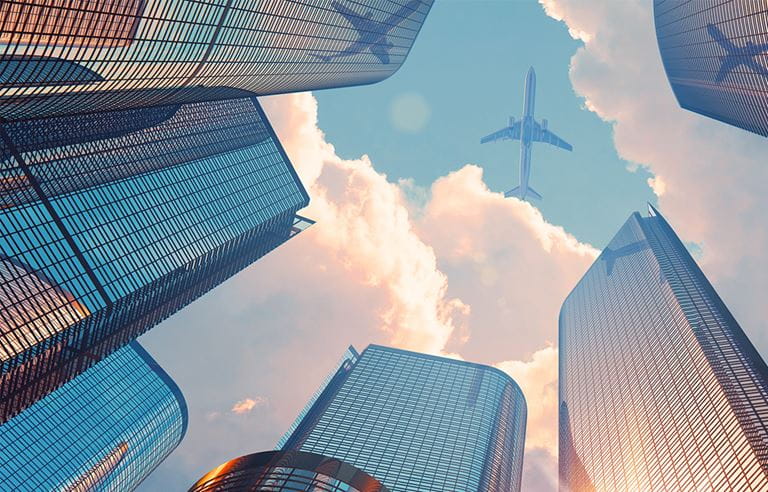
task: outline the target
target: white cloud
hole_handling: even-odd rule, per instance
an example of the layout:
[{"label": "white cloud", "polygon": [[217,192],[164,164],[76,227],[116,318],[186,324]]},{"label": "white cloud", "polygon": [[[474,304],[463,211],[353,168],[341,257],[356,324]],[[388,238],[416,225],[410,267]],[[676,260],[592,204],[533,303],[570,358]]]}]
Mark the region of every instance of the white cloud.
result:
[{"label": "white cloud", "polygon": [[268,404],[268,399],[262,396],[258,396],[254,398],[246,398],[235,403],[231,409],[231,412],[237,414],[245,414],[251,412],[255,408],[259,408],[264,406]]}]

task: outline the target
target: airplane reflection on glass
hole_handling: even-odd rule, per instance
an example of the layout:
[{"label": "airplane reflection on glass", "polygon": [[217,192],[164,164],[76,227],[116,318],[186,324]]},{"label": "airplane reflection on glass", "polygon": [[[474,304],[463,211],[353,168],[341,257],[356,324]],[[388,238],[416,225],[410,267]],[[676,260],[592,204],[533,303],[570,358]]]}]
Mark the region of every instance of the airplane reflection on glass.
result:
[{"label": "airplane reflection on glass", "polygon": [[395,12],[382,21],[373,20],[373,12],[369,10],[364,14],[359,14],[336,1],[331,3],[332,7],[342,15],[357,31],[358,39],[346,48],[336,53],[328,55],[317,53],[311,55],[327,63],[336,58],[346,57],[369,50],[382,64],[390,64],[389,50],[395,46],[387,40],[388,33],[415,12],[421,3],[421,0],[411,0],[402,6]]}]

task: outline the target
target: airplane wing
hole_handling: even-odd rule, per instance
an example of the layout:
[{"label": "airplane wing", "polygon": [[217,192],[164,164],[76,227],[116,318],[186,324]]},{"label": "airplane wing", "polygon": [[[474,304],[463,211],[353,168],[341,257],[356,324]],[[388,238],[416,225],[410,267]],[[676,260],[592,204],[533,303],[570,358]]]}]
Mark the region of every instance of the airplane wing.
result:
[{"label": "airplane wing", "polygon": [[519,122],[515,122],[513,126],[505,128],[493,133],[486,136],[482,138],[480,142],[481,144],[501,140],[520,140],[520,122]]},{"label": "airplane wing", "polygon": [[389,64],[390,58],[388,51],[390,44],[383,45],[377,44],[373,44],[369,49],[383,65]]},{"label": "airplane wing", "polygon": [[332,1],[331,6],[345,18],[355,29],[360,30],[366,30],[369,26],[369,21],[357,13],[337,1]]},{"label": "airplane wing", "polygon": [[387,32],[399,24],[417,10],[421,3],[421,0],[411,0],[401,7],[387,18],[383,23],[386,26]]},{"label": "airplane wing", "polygon": [[535,141],[547,143],[560,148],[570,151],[573,149],[572,145],[567,142],[549,130],[542,127],[539,123],[535,123],[534,140]]}]

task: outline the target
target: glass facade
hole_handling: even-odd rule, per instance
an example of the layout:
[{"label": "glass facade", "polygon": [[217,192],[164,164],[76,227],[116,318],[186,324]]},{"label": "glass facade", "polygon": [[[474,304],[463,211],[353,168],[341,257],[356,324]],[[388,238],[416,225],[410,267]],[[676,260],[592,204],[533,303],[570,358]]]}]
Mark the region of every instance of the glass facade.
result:
[{"label": "glass facade", "polygon": [[189,492],[238,492],[246,490],[259,490],[274,492],[386,492],[389,490],[378,481],[363,471],[337,459],[311,453],[292,451],[270,451],[243,456],[229,461],[213,469],[191,487]]},{"label": "glass facade", "polygon": [[308,197],[255,97],[136,110],[131,110],[3,124],[0,128],[0,297],[3,303],[0,330],[0,422],[5,421],[295,235],[312,222],[295,214],[308,204]]},{"label": "glass facade", "polygon": [[0,427],[0,490],[25,491],[60,490],[71,492],[79,491],[132,490],[162,462],[181,441],[187,427],[187,406],[177,386],[138,343],[134,342],[101,361],[80,377],[58,389]]},{"label": "glass facade", "polygon": [[768,136],[768,7],[764,2],[744,0],[706,0],[700,1],[654,0],[655,25],[659,48],[666,72],[681,107],[764,136]]},{"label": "glass facade", "polygon": [[648,217],[633,214],[567,298],[560,314],[560,447],[560,490],[768,490],[768,368],[665,219],[652,206]]},{"label": "glass facade", "polygon": [[223,99],[373,83],[390,76],[402,65],[431,7],[433,0],[267,0],[256,2],[241,0],[206,0],[191,2],[176,0],[12,0],[0,2],[0,118],[7,121],[39,117]]},{"label": "glass facade", "polygon": [[526,403],[521,390],[511,378],[495,368],[456,360],[371,345],[356,360],[341,366],[308,411],[304,411],[292,434],[281,442],[283,450],[297,450],[332,456],[366,471],[393,491],[508,491],[520,489],[526,419]]}]

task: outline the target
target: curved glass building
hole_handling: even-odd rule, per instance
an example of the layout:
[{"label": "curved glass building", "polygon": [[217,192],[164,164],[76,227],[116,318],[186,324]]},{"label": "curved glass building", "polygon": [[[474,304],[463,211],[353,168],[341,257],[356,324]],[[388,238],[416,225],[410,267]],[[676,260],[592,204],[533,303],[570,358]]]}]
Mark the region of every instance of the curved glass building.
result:
[{"label": "curved glass building", "polygon": [[520,490],[527,409],[524,395],[516,383],[505,373],[488,366],[385,347],[370,345],[359,355],[347,355],[309,408],[304,410],[290,432],[279,444],[283,450],[295,450],[332,456],[366,471],[390,490],[404,492],[485,491],[504,492]]},{"label": "curved glass building", "polygon": [[292,451],[270,451],[247,455],[229,461],[213,469],[199,480],[190,488],[190,492],[216,492],[265,491],[278,492],[299,491],[313,492],[317,491],[332,492],[389,492],[380,482],[363,471],[337,459],[311,453]]},{"label": "curved glass building", "polygon": [[559,349],[560,442],[559,449],[560,483],[562,491],[669,490],[768,490],[768,367],[665,219],[651,206],[648,218],[633,214],[564,302],[560,316]]},{"label": "curved glass building", "polygon": [[0,119],[11,120],[109,110],[204,101],[374,83],[391,75],[402,65],[429,11],[433,0],[321,0],[275,1],[215,0],[192,3],[178,0],[89,0],[55,1],[19,0],[0,3]]},{"label": "curved glass building", "polygon": [[701,114],[764,136],[768,136],[768,7],[764,2],[754,1],[713,0],[703,1],[654,0],[655,25],[659,48],[665,69],[674,93],[682,107]]},{"label": "curved glass building", "polygon": [[26,491],[57,490],[72,492],[115,490],[132,490],[168,456],[182,440],[187,426],[187,407],[179,388],[138,343],[134,342],[97,364],[78,378],[55,391],[0,427],[0,490]]}]

